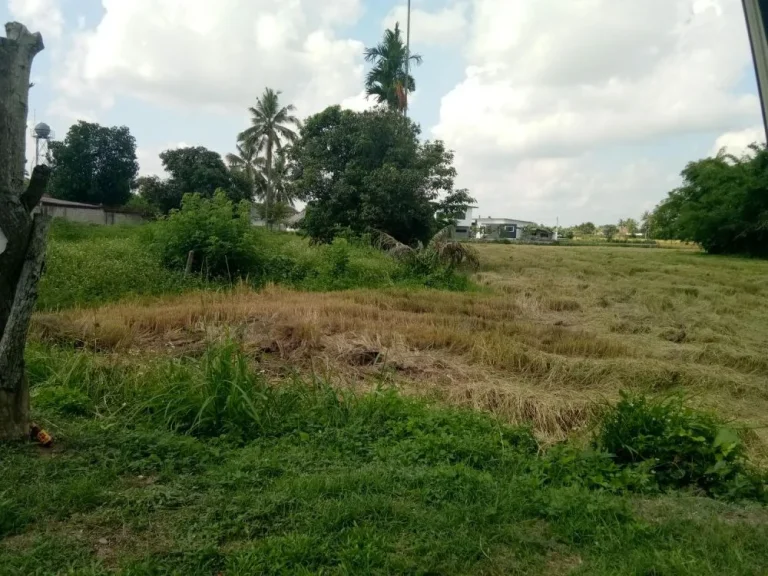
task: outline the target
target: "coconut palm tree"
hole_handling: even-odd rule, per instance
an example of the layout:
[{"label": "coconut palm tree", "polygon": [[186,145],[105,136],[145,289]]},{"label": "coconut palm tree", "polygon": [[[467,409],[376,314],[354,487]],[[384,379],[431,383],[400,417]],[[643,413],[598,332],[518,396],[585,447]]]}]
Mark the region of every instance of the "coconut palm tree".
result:
[{"label": "coconut palm tree", "polygon": [[248,108],[251,114],[251,126],[238,135],[238,140],[241,144],[253,147],[258,154],[264,153],[266,182],[265,201],[265,210],[267,218],[269,213],[269,206],[272,201],[273,191],[273,160],[276,152],[282,149],[285,144],[294,142],[297,138],[297,133],[293,130],[300,127],[300,122],[293,114],[296,108],[292,105],[281,106],[279,99],[281,92],[267,87],[261,97],[257,98],[256,106]]},{"label": "coconut palm tree", "polygon": [[293,206],[296,198],[291,177],[291,163],[288,155],[289,147],[284,147],[275,154],[274,164],[272,173],[273,179],[273,202]]},{"label": "coconut palm tree", "polygon": [[[403,111],[407,106],[407,94],[413,92],[416,87],[414,77],[406,73],[407,49],[402,37],[398,22],[393,29],[387,29],[384,34],[383,41],[376,46],[365,50],[364,55],[366,61],[373,63],[373,68],[368,72],[365,83],[366,95],[375,97],[378,103],[385,103],[392,109]],[[422,63],[422,57],[417,54],[411,54],[409,60],[418,65]]]},{"label": "coconut palm tree", "polygon": [[264,193],[264,178],[263,171],[264,159],[258,156],[258,151],[256,146],[248,143],[241,143],[236,145],[237,153],[231,153],[226,155],[226,160],[231,170],[243,173],[251,186],[253,194],[257,197],[262,197]]}]

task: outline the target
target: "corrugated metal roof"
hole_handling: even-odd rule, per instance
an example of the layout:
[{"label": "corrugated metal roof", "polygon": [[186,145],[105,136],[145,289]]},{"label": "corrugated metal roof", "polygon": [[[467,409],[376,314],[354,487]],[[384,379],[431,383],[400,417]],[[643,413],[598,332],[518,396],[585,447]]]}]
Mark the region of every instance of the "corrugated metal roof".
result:
[{"label": "corrugated metal roof", "polygon": [[98,205],[76,202],[69,201],[51,197],[45,194],[41,199],[41,203],[45,205],[79,208],[94,209],[102,209],[102,207]]}]

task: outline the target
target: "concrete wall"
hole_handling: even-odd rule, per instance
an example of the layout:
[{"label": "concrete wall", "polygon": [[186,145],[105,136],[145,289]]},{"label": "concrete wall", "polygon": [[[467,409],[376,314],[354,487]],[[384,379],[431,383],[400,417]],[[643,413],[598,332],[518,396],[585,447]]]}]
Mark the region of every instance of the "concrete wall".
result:
[{"label": "concrete wall", "polygon": [[62,218],[68,221],[103,225],[126,224],[139,224],[143,222],[145,218],[138,214],[107,211],[101,208],[69,207],[43,204],[41,209],[43,213],[54,218]]}]

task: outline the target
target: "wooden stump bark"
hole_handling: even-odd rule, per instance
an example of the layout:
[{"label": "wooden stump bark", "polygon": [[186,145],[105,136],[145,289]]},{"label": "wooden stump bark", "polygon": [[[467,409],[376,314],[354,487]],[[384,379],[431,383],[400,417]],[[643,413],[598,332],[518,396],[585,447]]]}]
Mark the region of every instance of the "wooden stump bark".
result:
[{"label": "wooden stump bark", "polygon": [[25,26],[15,22],[6,24],[6,38],[0,37],[0,233],[5,240],[5,246],[0,246],[0,440],[18,439],[27,435],[29,428],[29,392],[25,376],[24,351],[29,323],[37,298],[37,285],[43,268],[46,239],[49,221],[42,215],[33,215],[33,211],[45,191],[50,173],[47,166],[36,167],[31,176],[29,186],[24,190],[25,142],[30,72],[33,59],[44,47],[41,35],[30,33]]}]

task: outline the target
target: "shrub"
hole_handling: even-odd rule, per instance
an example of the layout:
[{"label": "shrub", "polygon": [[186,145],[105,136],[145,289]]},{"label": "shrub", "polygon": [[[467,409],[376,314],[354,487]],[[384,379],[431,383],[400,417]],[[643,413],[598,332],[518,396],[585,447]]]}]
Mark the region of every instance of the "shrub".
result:
[{"label": "shrub", "polygon": [[621,401],[604,416],[595,441],[595,446],[610,453],[619,466],[631,466],[643,463],[649,463],[661,489],[690,487],[697,487],[714,496],[765,498],[764,479],[748,467],[744,446],[735,431],[726,427],[713,415],[686,407],[681,397],[675,396],[657,400],[622,393]]},{"label": "shrub", "polygon": [[197,194],[185,194],[180,210],[172,210],[168,217],[158,223],[153,240],[160,251],[165,265],[171,268],[184,270],[190,250],[194,252],[193,270],[200,271],[212,277],[231,278],[245,276],[259,265],[259,260],[250,219],[250,206],[246,201],[234,205],[220,189],[212,198],[204,198]]}]

